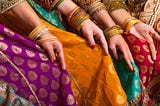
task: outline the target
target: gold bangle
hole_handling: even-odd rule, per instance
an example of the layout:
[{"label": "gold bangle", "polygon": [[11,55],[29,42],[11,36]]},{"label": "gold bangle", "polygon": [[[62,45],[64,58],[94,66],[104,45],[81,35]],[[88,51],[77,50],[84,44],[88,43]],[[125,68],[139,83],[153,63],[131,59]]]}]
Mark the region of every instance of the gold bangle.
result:
[{"label": "gold bangle", "polygon": [[41,44],[46,41],[47,42],[53,41],[58,38],[55,36],[51,36],[53,37],[44,38],[36,41],[37,44]]},{"label": "gold bangle", "polygon": [[41,24],[37,26],[37,27],[32,30],[32,31],[28,36],[29,39],[34,40],[35,40],[36,37],[36,40],[38,35],[39,37],[40,33],[41,35],[43,31],[43,33],[48,30],[48,28],[45,24]]},{"label": "gold bangle", "polygon": [[123,31],[120,26],[116,25],[113,26],[105,29],[104,32],[105,35],[108,40],[112,37],[116,35],[124,33],[123,32]]},{"label": "gold bangle", "polygon": [[79,8],[75,8],[75,11],[71,12],[68,18],[70,18],[68,20],[71,25],[72,26],[78,31],[80,31],[82,27],[83,23],[85,20],[90,18],[90,16],[82,9],[78,7]]},{"label": "gold bangle", "polygon": [[126,31],[128,33],[130,28],[135,24],[141,22],[140,20],[137,19],[129,21],[125,29],[125,33]]},{"label": "gold bangle", "polygon": [[125,29],[129,21],[137,19],[134,17],[130,17],[126,19],[125,20],[122,25],[122,28]]},{"label": "gold bangle", "polygon": [[81,8],[77,6],[78,7],[76,7],[69,13],[68,18],[68,22],[70,22],[70,20],[73,14],[79,9]]}]

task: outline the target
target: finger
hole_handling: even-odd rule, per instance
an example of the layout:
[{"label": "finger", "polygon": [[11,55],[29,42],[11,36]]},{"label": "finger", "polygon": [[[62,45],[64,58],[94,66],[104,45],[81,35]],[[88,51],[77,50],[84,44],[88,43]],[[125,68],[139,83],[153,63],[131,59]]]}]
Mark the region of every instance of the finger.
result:
[{"label": "finger", "polygon": [[133,57],[129,49],[129,46],[128,49],[128,55],[130,60],[130,64],[133,66],[129,68],[132,70],[133,70],[138,67],[133,67],[136,65],[133,65],[134,61]]},{"label": "finger", "polygon": [[146,34],[148,37],[146,40],[148,43],[151,54],[153,60],[156,60],[156,49],[152,38],[148,33]]},{"label": "finger", "polygon": [[159,41],[160,41],[160,37],[158,33],[152,28],[151,27],[150,34],[154,39],[155,39]]},{"label": "finger", "polygon": [[156,60],[156,51],[155,46],[153,41],[149,41],[151,42],[148,42],[151,53],[153,61],[154,60]]},{"label": "finger", "polygon": [[100,42],[100,43],[106,55],[108,55],[108,46],[105,38],[103,34],[101,35],[100,36],[100,40],[99,38]]},{"label": "finger", "polygon": [[115,61],[118,61],[118,57],[117,50],[115,46],[110,47],[111,50],[115,59],[117,60]]},{"label": "finger", "polygon": [[59,52],[58,53],[61,66],[64,71],[66,69],[66,65],[65,62],[63,49],[61,48]]},{"label": "finger", "polygon": [[129,49],[128,51],[129,48],[122,46],[124,47],[120,46],[121,51],[123,54],[125,60],[130,69],[133,71],[133,67],[131,63],[132,60],[131,59],[129,53]]},{"label": "finger", "polygon": [[89,32],[91,33],[87,32],[89,33],[86,33],[87,37],[87,39],[91,48],[93,49],[93,46],[96,45],[95,42],[94,37],[90,35],[93,35],[93,33]]},{"label": "finger", "polygon": [[49,48],[47,49],[46,49],[49,55],[50,59],[52,62],[53,64],[56,60],[55,54],[53,48]]}]

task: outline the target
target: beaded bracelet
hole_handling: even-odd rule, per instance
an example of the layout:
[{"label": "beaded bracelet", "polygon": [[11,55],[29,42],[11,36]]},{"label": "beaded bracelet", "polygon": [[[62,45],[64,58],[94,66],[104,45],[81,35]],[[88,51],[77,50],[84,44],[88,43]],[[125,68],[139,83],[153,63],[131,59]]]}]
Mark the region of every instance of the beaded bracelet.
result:
[{"label": "beaded bracelet", "polygon": [[105,35],[108,40],[112,37],[116,35],[124,33],[123,32],[123,31],[119,25],[115,25],[111,27],[105,29],[104,32]]}]

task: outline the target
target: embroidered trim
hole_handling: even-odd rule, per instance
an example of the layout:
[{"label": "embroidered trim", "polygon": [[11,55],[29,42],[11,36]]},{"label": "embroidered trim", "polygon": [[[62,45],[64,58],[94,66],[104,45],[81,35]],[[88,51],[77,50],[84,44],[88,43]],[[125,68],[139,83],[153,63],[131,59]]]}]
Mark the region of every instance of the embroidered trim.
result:
[{"label": "embroidered trim", "polygon": [[10,65],[14,68],[16,69],[14,70],[18,70],[17,71],[22,77],[25,81],[32,93],[35,97],[35,98],[37,101],[39,106],[41,106],[41,104],[36,94],[30,85],[29,81],[27,79],[21,71],[9,58],[1,51],[0,50],[0,55],[5,59],[7,60]]},{"label": "embroidered trim", "polygon": [[136,96],[134,99],[133,99],[129,101],[128,100],[128,105],[131,106],[137,105],[140,101],[141,99],[141,95]]},{"label": "embroidered trim", "polygon": [[157,84],[160,80],[160,75],[159,75],[151,81],[148,85],[145,91],[144,92],[145,96],[144,100],[145,98],[143,106],[146,106],[149,100],[149,93],[154,85],[156,85],[156,82]]},{"label": "embroidered trim", "polygon": [[2,14],[11,8],[15,6],[25,0],[0,0],[0,14]]},{"label": "embroidered trim", "polygon": [[84,101],[84,106],[88,106],[87,103],[87,96],[86,95],[81,88],[71,73],[69,73],[69,75],[72,80],[80,92],[83,97]]}]

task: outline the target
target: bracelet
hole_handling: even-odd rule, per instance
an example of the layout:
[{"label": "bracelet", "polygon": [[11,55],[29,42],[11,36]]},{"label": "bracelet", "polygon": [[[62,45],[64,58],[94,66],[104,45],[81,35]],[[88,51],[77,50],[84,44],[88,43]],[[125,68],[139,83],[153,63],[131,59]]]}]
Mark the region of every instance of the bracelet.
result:
[{"label": "bracelet", "polygon": [[54,40],[58,38],[56,36],[52,36],[52,37],[45,38],[37,40],[36,42],[37,44],[41,44],[45,42],[56,41]]},{"label": "bracelet", "polygon": [[86,11],[91,15],[93,15],[93,14],[98,12],[99,11],[103,9],[106,9],[106,6],[102,3],[98,1],[94,2],[93,1],[92,5],[89,6]]},{"label": "bracelet", "polygon": [[125,31],[126,32],[128,33],[129,30],[131,26],[132,26],[137,23],[142,22],[134,17],[130,17],[126,19],[125,19],[124,23],[123,21],[122,27]]},{"label": "bracelet", "polygon": [[104,34],[108,40],[112,37],[116,35],[124,33],[123,32],[123,31],[119,25],[114,25],[114,26],[107,28],[104,30]]},{"label": "bracelet", "polygon": [[65,0],[60,0],[56,3],[55,8],[56,8]]},{"label": "bracelet", "polygon": [[133,20],[129,21],[125,29],[125,32],[129,32],[129,29],[134,25],[137,23],[142,22],[140,20],[136,19],[137,20]]},{"label": "bracelet", "polygon": [[41,35],[47,31],[48,31],[48,27],[44,24],[41,24],[39,25],[35,28],[34,28],[30,34],[29,33],[28,38],[34,41],[36,41]]},{"label": "bracelet", "polygon": [[68,21],[69,23],[72,16],[74,13],[75,12],[81,7],[76,6],[78,7],[76,7],[69,13],[68,17]]},{"label": "bracelet", "polygon": [[83,23],[85,20],[90,18],[90,16],[82,9],[78,7],[75,8],[70,12],[68,17],[68,21],[72,27],[73,27],[78,31],[80,31],[82,27]]}]

